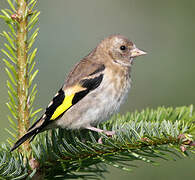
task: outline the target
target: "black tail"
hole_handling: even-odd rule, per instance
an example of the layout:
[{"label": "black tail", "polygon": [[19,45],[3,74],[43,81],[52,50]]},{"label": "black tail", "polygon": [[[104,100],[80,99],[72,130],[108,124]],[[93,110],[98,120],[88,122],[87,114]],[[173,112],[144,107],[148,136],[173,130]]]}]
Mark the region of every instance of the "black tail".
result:
[{"label": "black tail", "polygon": [[39,129],[40,128],[37,128],[33,130],[29,132],[28,132],[17,141],[11,149],[10,151],[13,151],[28,139],[33,136],[33,138],[40,132]]}]

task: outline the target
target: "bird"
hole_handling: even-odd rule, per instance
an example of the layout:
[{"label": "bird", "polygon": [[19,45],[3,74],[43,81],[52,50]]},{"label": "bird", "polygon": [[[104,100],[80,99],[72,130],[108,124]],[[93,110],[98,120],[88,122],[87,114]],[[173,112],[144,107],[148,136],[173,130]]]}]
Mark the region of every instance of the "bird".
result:
[{"label": "bird", "polygon": [[29,138],[33,139],[38,134],[46,130],[57,128],[74,129],[86,129],[112,136],[116,132],[108,131],[97,128],[97,125],[107,120],[115,113],[119,111],[119,108],[127,98],[128,93],[131,87],[131,69],[135,58],[139,56],[147,54],[145,51],[138,49],[134,43],[126,37],[119,34],[111,35],[102,40],[92,51],[75,65],[68,75],[63,86],[60,89],[55,95],[43,114],[28,130],[13,146],[11,152],[17,148]]}]

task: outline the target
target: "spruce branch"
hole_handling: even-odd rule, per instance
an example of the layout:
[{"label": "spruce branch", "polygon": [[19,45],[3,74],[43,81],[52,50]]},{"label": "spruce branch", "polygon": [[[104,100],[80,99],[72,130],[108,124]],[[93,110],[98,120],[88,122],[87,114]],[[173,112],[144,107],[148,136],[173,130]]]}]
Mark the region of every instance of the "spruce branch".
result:
[{"label": "spruce branch", "polygon": [[[192,105],[188,107],[168,108],[160,107],[154,110],[152,109],[146,109],[141,112],[129,113],[123,116],[119,115],[115,116],[107,122],[101,124],[101,128],[108,130],[113,130],[117,133],[112,137],[108,137],[103,134],[99,134],[86,130],[76,131],[60,129],[50,131],[39,134],[32,143],[32,157],[27,163],[23,163],[23,155],[19,152],[9,153],[9,145],[2,145],[0,152],[0,177],[12,178],[19,177],[25,174],[25,178],[33,176],[37,178],[52,179],[62,178],[65,179],[94,179],[100,179],[106,171],[106,165],[112,166],[124,170],[130,170],[135,167],[134,162],[139,160],[148,163],[153,164],[157,163],[159,159],[168,160],[175,160],[182,157],[182,155],[187,156],[195,152],[195,147],[194,143],[195,137],[195,112]],[[98,139],[103,136],[103,143],[99,145]],[[16,176],[13,172],[20,172]],[[12,162],[8,160],[12,158]],[[22,170],[18,170],[20,167]]]},{"label": "spruce branch", "polygon": [[[18,105],[18,137],[20,137],[24,135],[27,131],[29,127],[29,114],[28,97],[29,93],[28,92],[29,87],[28,84],[29,79],[28,78],[28,74],[27,53],[27,25],[27,15],[28,17],[27,10],[28,12],[26,0],[18,0],[17,3],[17,14],[18,20],[17,27],[17,35],[16,39],[17,51],[17,72],[18,78],[17,85]],[[29,142],[27,141],[22,145],[22,149],[25,151],[29,151]]]},{"label": "spruce branch", "polygon": [[[1,10],[2,14],[0,18],[5,19],[4,20],[8,26],[10,31],[8,32],[3,31],[1,34],[7,41],[4,45],[5,48],[0,51],[7,57],[3,59],[6,66],[5,70],[9,78],[7,81],[9,100],[7,104],[12,116],[7,116],[10,122],[11,132],[8,128],[7,130],[11,135],[14,139],[14,141],[26,133],[29,127],[31,117],[32,118],[36,118],[36,115],[41,109],[33,110],[33,104],[37,91],[36,89],[37,85],[32,83],[37,74],[39,70],[35,70],[35,60],[37,49],[32,48],[36,38],[38,34],[39,29],[35,28],[40,12],[34,9],[37,2],[36,0],[27,1],[25,0],[7,0],[10,7],[10,9]],[[25,151],[31,152],[28,140],[20,147]],[[13,142],[13,140],[9,138],[8,141],[11,145]],[[16,124],[14,120],[17,120],[17,126]]]}]

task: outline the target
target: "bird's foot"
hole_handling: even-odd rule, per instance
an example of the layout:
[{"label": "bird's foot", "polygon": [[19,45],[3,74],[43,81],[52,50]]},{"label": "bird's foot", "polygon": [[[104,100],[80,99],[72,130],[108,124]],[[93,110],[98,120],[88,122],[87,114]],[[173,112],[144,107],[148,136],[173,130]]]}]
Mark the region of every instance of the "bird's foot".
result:
[{"label": "bird's foot", "polygon": [[[90,127],[85,128],[96,132],[103,133],[109,137],[112,137],[115,133],[115,131],[108,131],[100,129],[93,127],[90,126]],[[101,137],[98,139],[98,143],[101,144],[102,144],[102,137]]]}]

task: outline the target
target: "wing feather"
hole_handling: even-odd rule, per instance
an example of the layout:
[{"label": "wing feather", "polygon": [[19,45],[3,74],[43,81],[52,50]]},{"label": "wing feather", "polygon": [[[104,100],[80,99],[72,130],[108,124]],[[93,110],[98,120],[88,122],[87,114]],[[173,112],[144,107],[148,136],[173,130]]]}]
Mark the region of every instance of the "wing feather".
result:
[{"label": "wing feather", "polygon": [[[79,87],[78,85],[74,87],[70,88],[67,90],[69,95],[66,95],[65,96],[63,102],[56,108],[51,117],[50,120],[54,120],[61,116],[66,111],[72,106],[74,105],[83,98],[91,91],[95,89],[99,86],[102,81],[103,77],[103,74],[100,74],[100,75],[94,78],[84,79],[80,82],[80,88],[77,87]],[[65,93],[66,94],[66,90]],[[72,90],[72,94],[71,92]]]},{"label": "wing feather", "polygon": [[[73,85],[71,80],[68,80],[68,86],[66,86],[62,87],[54,97],[52,101],[51,101],[46,109],[46,110],[42,117],[35,122],[28,130],[32,130],[36,128],[40,128],[40,129],[53,120],[55,120],[62,116],[66,111],[82,99],[90,92],[97,88],[101,83],[103,79],[103,72],[105,68],[104,65],[97,64],[95,65],[93,64],[89,67],[94,67],[89,71],[88,69],[88,74],[83,74],[83,76],[78,79],[77,77],[78,81],[74,81],[75,83]],[[77,68],[70,73],[71,74],[73,75],[80,69],[78,65]],[[69,75],[68,79],[70,79],[70,75]],[[69,83],[69,81],[71,81],[71,83]]]}]

